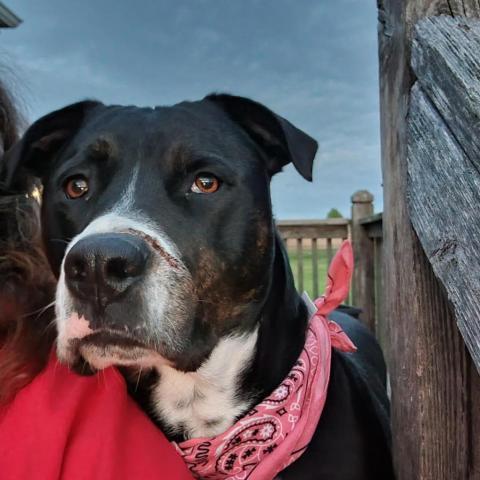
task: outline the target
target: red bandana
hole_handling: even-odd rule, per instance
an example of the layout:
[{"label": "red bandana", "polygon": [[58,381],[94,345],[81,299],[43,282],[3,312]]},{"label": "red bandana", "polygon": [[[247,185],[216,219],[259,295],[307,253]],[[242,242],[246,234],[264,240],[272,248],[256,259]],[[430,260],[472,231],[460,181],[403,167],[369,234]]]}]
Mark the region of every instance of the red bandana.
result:
[{"label": "red bandana", "polygon": [[278,388],[269,396],[222,434],[209,438],[196,438],[175,445],[194,476],[203,479],[226,480],[270,480],[301,456],[313,436],[325,404],[331,365],[331,347],[347,352],[354,352],[356,348],[347,336],[336,323],[327,319],[327,315],[347,298],[353,266],[353,255],[350,242],[345,241],[333,259],[328,271],[328,281],[325,294],[315,302],[316,310],[310,320],[303,351],[290,372]]}]

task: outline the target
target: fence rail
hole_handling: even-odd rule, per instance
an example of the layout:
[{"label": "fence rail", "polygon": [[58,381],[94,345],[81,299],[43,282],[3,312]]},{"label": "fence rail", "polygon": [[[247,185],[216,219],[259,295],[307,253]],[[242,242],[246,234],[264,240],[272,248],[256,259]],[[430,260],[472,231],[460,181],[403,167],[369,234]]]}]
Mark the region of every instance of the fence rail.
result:
[{"label": "fence rail", "polygon": [[[365,311],[370,311],[370,319],[363,318],[370,328],[377,336],[383,348],[387,348],[385,340],[386,336],[383,308],[383,213],[378,213],[358,220],[359,225],[363,230],[365,235],[368,240],[360,254],[371,263],[366,267],[372,276],[367,287],[371,290],[366,292],[364,299],[356,294],[357,304]],[[354,281],[353,291],[357,293],[357,286]],[[364,307],[367,302],[371,302],[369,308]],[[362,266],[359,263],[357,270]]]},{"label": "fence rail", "polygon": [[348,302],[362,309],[361,319],[378,337],[382,345],[385,337],[385,328],[382,297],[383,291],[382,265],[383,259],[383,218],[382,213],[373,214],[373,194],[363,190],[352,195],[352,219],[340,218],[317,220],[284,220],[276,223],[281,236],[286,244],[297,288],[301,292],[305,290],[313,297],[318,297],[324,290],[329,263],[342,241],[348,238],[352,239],[355,259],[355,269],[350,296]]},{"label": "fence rail", "polygon": [[349,238],[350,220],[342,218],[320,220],[284,220],[277,223],[280,234],[287,246],[295,277],[296,286],[299,291],[305,290],[316,299],[323,290],[327,267],[331,260],[335,251],[343,240]]}]

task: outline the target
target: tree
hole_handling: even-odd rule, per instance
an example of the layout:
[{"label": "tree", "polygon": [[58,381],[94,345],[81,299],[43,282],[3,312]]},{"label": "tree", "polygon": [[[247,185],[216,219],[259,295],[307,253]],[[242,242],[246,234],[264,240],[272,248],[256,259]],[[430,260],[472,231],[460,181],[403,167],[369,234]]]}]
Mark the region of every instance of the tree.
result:
[{"label": "tree", "polygon": [[338,209],[334,208],[333,208],[328,212],[327,217],[328,218],[343,218],[343,216]]}]

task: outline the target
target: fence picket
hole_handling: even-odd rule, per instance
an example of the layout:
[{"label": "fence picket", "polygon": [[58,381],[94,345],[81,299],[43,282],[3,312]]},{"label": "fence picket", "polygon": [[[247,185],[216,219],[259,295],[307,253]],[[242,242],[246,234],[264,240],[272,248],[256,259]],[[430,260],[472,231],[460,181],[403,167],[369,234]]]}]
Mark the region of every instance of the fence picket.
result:
[{"label": "fence picket", "polygon": [[332,238],[328,238],[327,241],[327,254],[328,264],[329,266],[333,257]]},{"label": "fence picket", "polygon": [[298,290],[303,293],[304,285],[304,280],[303,257],[303,239],[301,238],[297,238],[297,266],[298,270],[297,272],[298,286]]},{"label": "fence picket", "polygon": [[313,288],[313,292],[315,299],[319,296],[318,273],[318,258],[317,243],[317,239],[313,237],[312,242],[312,268]]},{"label": "fence picket", "polygon": [[346,218],[335,218],[320,220],[287,220],[277,222],[277,226],[291,259],[292,268],[295,278],[296,287],[299,292],[306,291],[314,298],[323,292],[325,282],[326,264],[330,262],[336,249],[340,244],[341,240],[349,237],[349,228],[350,220]]}]

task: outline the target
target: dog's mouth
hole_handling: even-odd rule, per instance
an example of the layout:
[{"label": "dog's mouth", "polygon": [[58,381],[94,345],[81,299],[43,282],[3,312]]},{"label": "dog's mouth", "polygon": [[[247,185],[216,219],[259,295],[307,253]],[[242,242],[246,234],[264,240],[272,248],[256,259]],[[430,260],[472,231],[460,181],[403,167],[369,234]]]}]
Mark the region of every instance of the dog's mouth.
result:
[{"label": "dog's mouth", "polygon": [[82,338],[71,339],[69,343],[70,351],[74,360],[71,365],[74,370],[82,374],[91,374],[110,366],[132,366],[140,368],[152,368],[164,365],[171,365],[170,361],[151,346],[132,337],[125,333],[111,330],[97,330]]}]

